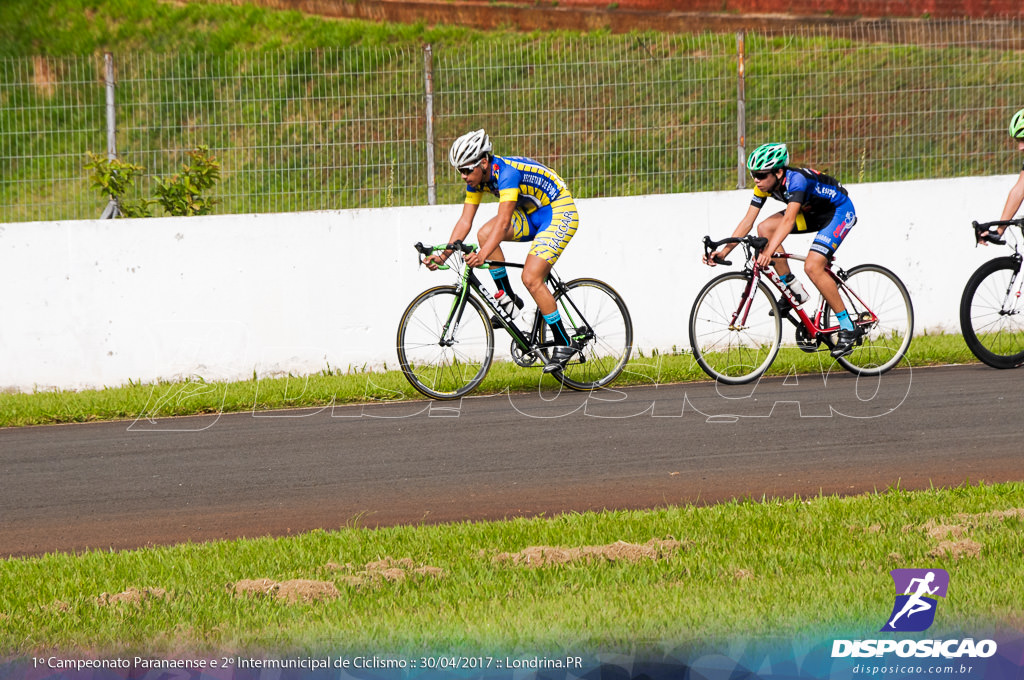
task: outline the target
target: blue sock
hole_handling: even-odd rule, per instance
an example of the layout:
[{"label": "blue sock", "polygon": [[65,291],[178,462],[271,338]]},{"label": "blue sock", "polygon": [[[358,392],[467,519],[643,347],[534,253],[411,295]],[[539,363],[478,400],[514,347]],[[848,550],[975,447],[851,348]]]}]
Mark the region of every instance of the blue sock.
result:
[{"label": "blue sock", "polygon": [[853,323],[851,320],[847,311],[843,309],[843,311],[836,314],[836,318],[839,324],[841,329],[851,331],[855,328]]},{"label": "blue sock", "polygon": [[555,343],[560,345],[567,346],[571,344],[569,339],[561,322],[560,313],[557,309],[553,313],[544,315],[543,318],[548,324],[552,332],[552,338]]},{"label": "blue sock", "polygon": [[513,296],[511,285],[505,267],[501,266],[497,267],[492,267],[490,270],[491,277],[498,289],[504,291],[506,295]]}]

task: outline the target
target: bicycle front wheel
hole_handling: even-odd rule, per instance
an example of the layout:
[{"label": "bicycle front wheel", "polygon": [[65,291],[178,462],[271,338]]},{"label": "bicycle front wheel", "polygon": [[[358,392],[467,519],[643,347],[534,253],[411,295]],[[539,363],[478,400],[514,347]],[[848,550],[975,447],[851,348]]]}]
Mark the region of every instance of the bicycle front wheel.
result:
[{"label": "bicycle front wheel", "polygon": [[[838,286],[851,320],[866,331],[861,344],[856,346],[851,354],[835,360],[848,371],[859,375],[879,375],[898,365],[905,355],[911,343],[914,324],[914,312],[909,294],[904,284],[892,271],[878,265],[866,264],[851,268],[845,281]],[[837,324],[832,310],[826,306],[824,320],[825,327]]]},{"label": "bicycle front wheel", "polygon": [[486,375],[493,357],[493,332],[482,304],[467,292],[464,301],[455,286],[439,286],[424,291],[413,300],[402,315],[397,334],[397,349],[400,366],[406,378],[416,390],[428,397],[444,400],[460,398],[477,387]]},{"label": "bicycle front wheel", "polygon": [[1017,368],[1024,365],[1024,307],[1022,301],[1021,259],[1012,256],[994,259],[984,264],[971,276],[963,292],[960,309],[960,323],[965,342],[974,355],[987,365],[1001,369]]},{"label": "bicycle front wheel", "polygon": [[[751,286],[750,273],[732,272],[718,276],[707,283],[698,295],[692,307],[689,322],[690,343],[696,361],[709,376],[726,384],[743,384],[755,380],[765,372],[775,359],[781,343],[781,321],[777,303],[766,284],[762,280]],[[749,287],[749,298],[744,296]]]},{"label": "bicycle front wheel", "polygon": [[[556,295],[556,302],[567,332],[582,345],[581,352],[568,362],[565,368],[552,374],[563,384],[575,390],[590,390],[606,386],[621,373],[630,356],[633,339],[632,321],[628,309],[619,294],[607,284],[597,279],[574,279],[565,285],[565,290]],[[541,341],[551,341],[551,334],[547,324],[541,324]]]}]

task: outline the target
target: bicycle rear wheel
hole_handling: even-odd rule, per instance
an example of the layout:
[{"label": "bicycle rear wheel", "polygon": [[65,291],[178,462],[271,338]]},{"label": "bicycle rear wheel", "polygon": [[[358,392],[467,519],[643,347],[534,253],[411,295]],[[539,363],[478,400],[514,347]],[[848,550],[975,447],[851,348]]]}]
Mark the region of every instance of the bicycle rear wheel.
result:
[{"label": "bicycle rear wheel", "polygon": [[765,283],[761,281],[750,287],[750,306],[742,325],[737,325],[732,318],[745,300],[744,294],[750,284],[750,273],[730,272],[719,276],[708,282],[698,295],[692,307],[689,322],[690,343],[696,361],[710,377],[727,384],[743,384],[755,380],[765,372],[775,359],[781,343],[781,321],[777,302]]},{"label": "bicycle rear wheel", "polygon": [[464,304],[460,304],[460,294],[455,286],[439,286],[424,291],[413,300],[402,315],[397,334],[397,350],[401,369],[412,386],[421,393],[432,398],[444,400],[462,397],[477,387],[487,374],[493,355],[493,332],[487,315],[481,303],[467,292]]},{"label": "bicycle rear wheel", "polygon": [[1022,296],[1021,257],[1009,256],[994,259],[982,265],[971,277],[965,287],[960,306],[960,323],[965,342],[974,355],[987,365],[1001,369],[1017,368],[1024,365],[1024,306]]},{"label": "bicycle rear wheel", "polygon": [[[914,313],[911,299],[905,285],[894,273],[882,266],[867,264],[851,268],[846,279],[838,287],[851,320],[866,331],[861,344],[856,346],[851,354],[835,360],[848,371],[859,375],[879,375],[898,365],[905,355],[911,343],[914,324]],[[833,310],[826,305],[822,323],[826,327],[837,325]]]},{"label": "bicycle rear wheel", "polygon": [[[630,356],[633,338],[633,329],[629,311],[619,294],[607,284],[598,280],[586,278],[572,280],[565,285],[565,290],[556,295],[556,302],[566,329],[572,337],[583,344],[581,352],[571,359],[561,371],[556,371],[552,374],[563,384],[575,390],[589,390],[606,386],[621,373]],[[551,342],[551,332],[547,324],[541,324],[541,342]]]}]

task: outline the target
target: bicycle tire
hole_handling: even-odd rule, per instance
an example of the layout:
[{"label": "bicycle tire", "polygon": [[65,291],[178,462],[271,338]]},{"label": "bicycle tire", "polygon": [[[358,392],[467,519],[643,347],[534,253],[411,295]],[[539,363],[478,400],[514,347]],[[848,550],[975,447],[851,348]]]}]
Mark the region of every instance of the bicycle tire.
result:
[{"label": "bicycle tire", "polygon": [[[884,267],[872,264],[863,264],[851,268],[840,286],[839,290],[851,319],[866,330],[860,345],[856,345],[852,353],[835,360],[844,368],[854,374],[867,376],[880,375],[897,366],[904,358],[912,341],[914,324],[914,313],[912,301],[906,287],[896,274]],[[834,320],[834,312],[826,305],[822,324],[827,327],[838,324]],[[873,322],[861,321],[863,314],[870,315],[864,307],[865,303],[877,319]],[[851,295],[851,291],[860,298]]]},{"label": "bicycle tire", "polygon": [[438,286],[422,292],[411,302],[402,315],[398,328],[396,346],[401,370],[412,386],[423,395],[440,400],[457,399],[474,390],[486,376],[493,358],[494,338],[488,315],[483,306],[474,296],[468,294],[452,339],[445,343],[440,341],[444,326],[458,301],[460,293],[455,286]]},{"label": "bicycle tire", "polygon": [[[588,335],[581,352],[568,362],[564,368],[551,374],[564,385],[575,390],[585,391],[600,388],[612,382],[623,371],[631,353],[633,338],[633,326],[628,308],[619,294],[606,283],[592,278],[581,278],[566,282],[564,290],[556,294],[555,299],[567,331],[573,336]],[[551,332],[547,324],[541,324],[541,342],[551,342]],[[572,327],[574,323],[581,326]]]},{"label": "bicycle tire", "polygon": [[689,338],[694,357],[698,364],[709,376],[722,383],[734,385],[749,383],[760,377],[771,365],[778,353],[781,344],[782,328],[777,301],[766,284],[759,280],[754,287],[746,324],[743,328],[732,328],[732,318],[750,281],[750,272],[730,272],[718,276],[707,283],[694,300],[689,319]]},{"label": "bicycle tire", "polygon": [[[963,292],[960,308],[960,319],[961,329],[967,346],[981,362],[998,369],[1012,369],[1024,365],[1024,309],[1019,307],[1009,312],[1003,308],[1014,275],[1019,276],[1021,272],[1021,260],[1012,256],[990,260],[977,269],[968,281]],[[1019,281],[1013,286],[1019,293],[1021,285]],[[1013,293],[1013,301],[1019,305],[1019,298]]]}]

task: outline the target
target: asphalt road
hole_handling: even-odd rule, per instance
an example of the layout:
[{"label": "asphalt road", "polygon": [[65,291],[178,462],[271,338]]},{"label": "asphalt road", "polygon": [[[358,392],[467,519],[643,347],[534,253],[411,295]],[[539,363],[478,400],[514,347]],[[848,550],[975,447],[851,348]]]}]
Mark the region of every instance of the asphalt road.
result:
[{"label": "asphalt road", "polygon": [[894,371],[880,378],[859,380],[848,374],[764,380],[759,385],[725,389],[709,383],[627,388],[599,395],[553,393],[467,398],[458,403],[411,403],[207,416],[0,430],[0,554],[17,556],[94,548],[113,549],[261,535],[285,535],[312,529],[489,519],[617,508],[641,508],[749,497],[858,493],[900,486],[907,489],[1024,479],[1024,371],[999,371],[976,365]]}]

